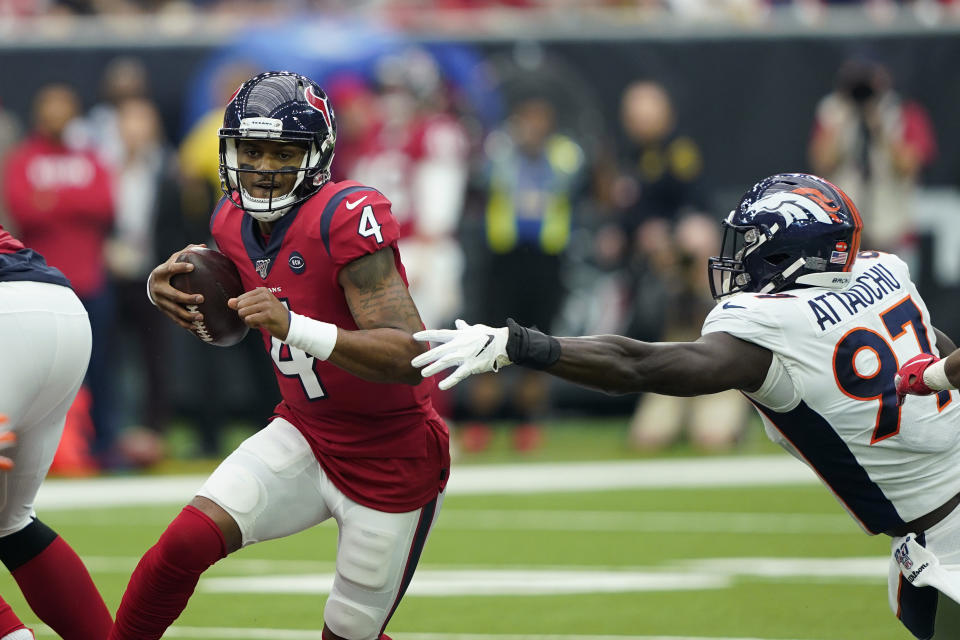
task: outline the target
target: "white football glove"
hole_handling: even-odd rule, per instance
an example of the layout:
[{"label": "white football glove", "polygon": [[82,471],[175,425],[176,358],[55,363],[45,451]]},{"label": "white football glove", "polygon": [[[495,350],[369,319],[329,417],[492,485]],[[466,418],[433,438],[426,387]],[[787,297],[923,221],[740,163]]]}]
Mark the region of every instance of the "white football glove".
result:
[{"label": "white football glove", "polygon": [[511,363],[506,352],[508,333],[508,327],[494,328],[481,324],[471,325],[460,319],[456,319],[454,330],[428,330],[417,332],[412,336],[417,340],[423,342],[437,342],[441,344],[414,358],[411,362],[412,366],[419,368],[423,367],[421,373],[422,377],[428,377],[450,367],[457,367],[454,372],[438,383],[440,390],[447,390],[470,375],[486,372],[497,372],[501,368]]}]

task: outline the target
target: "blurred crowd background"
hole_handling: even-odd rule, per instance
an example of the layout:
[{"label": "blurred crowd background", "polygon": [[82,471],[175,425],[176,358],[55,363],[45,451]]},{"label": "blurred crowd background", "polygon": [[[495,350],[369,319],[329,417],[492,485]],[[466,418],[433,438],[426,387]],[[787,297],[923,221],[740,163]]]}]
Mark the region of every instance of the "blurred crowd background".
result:
[{"label": "blurred crowd background", "polygon": [[[414,298],[428,327],[449,327],[457,317],[501,326],[507,316],[560,335],[616,333],[651,341],[695,339],[711,305],[705,259],[719,250],[719,221],[757,178],[783,171],[810,171],[829,178],[853,196],[865,219],[864,248],[895,251],[909,262],[939,328],[960,339],[960,251],[960,118],[960,1],[706,0],[372,0],[366,1],[0,0],[0,221],[66,273],[86,306],[94,329],[94,351],[87,382],[75,405],[54,471],[79,474],[149,465],[162,458],[171,425],[190,429],[190,456],[218,457],[227,425],[260,428],[279,397],[258,333],[232,349],[211,348],[164,319],[145,299],[145,280],[152,267],[188,243],[210,242],[207,219],[220,194],[217,133],[226,100],[243,80],[262,70],[288,68],[316,79],[330,96],[340,125],[332,174],[372,185],[390,198],[403,229],[402,252]],[[526,452],[542,443],[544,422],[562,416],[618,416],[629,425],[627,447],[654,452],[684,441],[707,452],[736,448],[751,412],[736,392],[692,399],[602,396],[511,367],[501,374],[476,377],[435,399],[467,452],[489,446],[491,424],[511,424],[511,445]]]}]

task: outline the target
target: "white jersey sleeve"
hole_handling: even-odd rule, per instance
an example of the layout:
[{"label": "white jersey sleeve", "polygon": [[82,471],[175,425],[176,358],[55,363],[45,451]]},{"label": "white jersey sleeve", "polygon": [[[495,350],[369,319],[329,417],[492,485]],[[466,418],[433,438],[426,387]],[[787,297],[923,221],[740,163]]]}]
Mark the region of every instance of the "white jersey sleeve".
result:
[{"label": "white jersey sleeve", "polygon": [[893,379],[900,364],[920,353],[935,353],[936,338],[929,312],[912,281],[906,264],[894,255],[876,252],[861,252],[852,268],[850,285],[840,291],[812,286],[775,294],[740,293],[717,305],[707,317],[702,330],[704,334],[721,331],[771,350],[774,358],[761,388],[748,395],[760,414],[769,437],[812,467],[865,530],[874,533],[900,530],[907,523],[939,507],[960,491],[960,466],[955,462],[960,454],[960,398],[955,390],[911,399],[898,406]]}]

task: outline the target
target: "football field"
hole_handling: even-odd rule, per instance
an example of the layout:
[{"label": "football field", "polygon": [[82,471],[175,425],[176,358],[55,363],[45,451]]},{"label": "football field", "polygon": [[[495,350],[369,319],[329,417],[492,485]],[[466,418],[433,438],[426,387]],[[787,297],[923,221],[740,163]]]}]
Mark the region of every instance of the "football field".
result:
[{"label": "football field", "polygon": [[[446,500],[409,591],[387,630],[397,640],[747,640],[894,640],[911,638],[886,607],[887,537],[866,537],[806,468],[784,454],[744,456],[510,464],[456,464]],[[332,581],[336,527],[330,522],[292,537],[254,545],[220,562],[204,575],[185,613],[165,637],[201,640],[214,638],[320,640],[321,610]],[[204,478],[194,475],[47,481],[38,500],[39,516],[66,537],[86,561],[110,608],[114,611],[134,565]],[[26,620],[35,621],[11,578],[4,572],[2,594]],[[41,626],[38,637],[54,637]]]}]

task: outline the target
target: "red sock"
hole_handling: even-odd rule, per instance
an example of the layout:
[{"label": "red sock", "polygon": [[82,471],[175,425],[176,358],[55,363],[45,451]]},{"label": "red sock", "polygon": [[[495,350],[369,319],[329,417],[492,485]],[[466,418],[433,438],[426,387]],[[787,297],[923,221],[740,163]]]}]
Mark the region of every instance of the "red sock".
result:
[{"label": "red sock", "polygon": [[101,596],[81,560],[70,546],[59,535],[40,553],[11,572],[31,608],[37,616],[65,640],[106,640],[112,624],[111,616]]},{"label": "red sock", "polygon": [[0,637],[4,636],[18,629],[25,628],[25,626],[13,611],[9,604],[0,597]]},{"label": "red sock", "polygon": [[225,540],[219,528],[210,518],[194,507],[186,506],[171,523],[155,545],[145,553],[131,577],[117,612],[115,625],[109,635],[109,640],[158,640],[184,609],[202,573],[226,554]]}]

